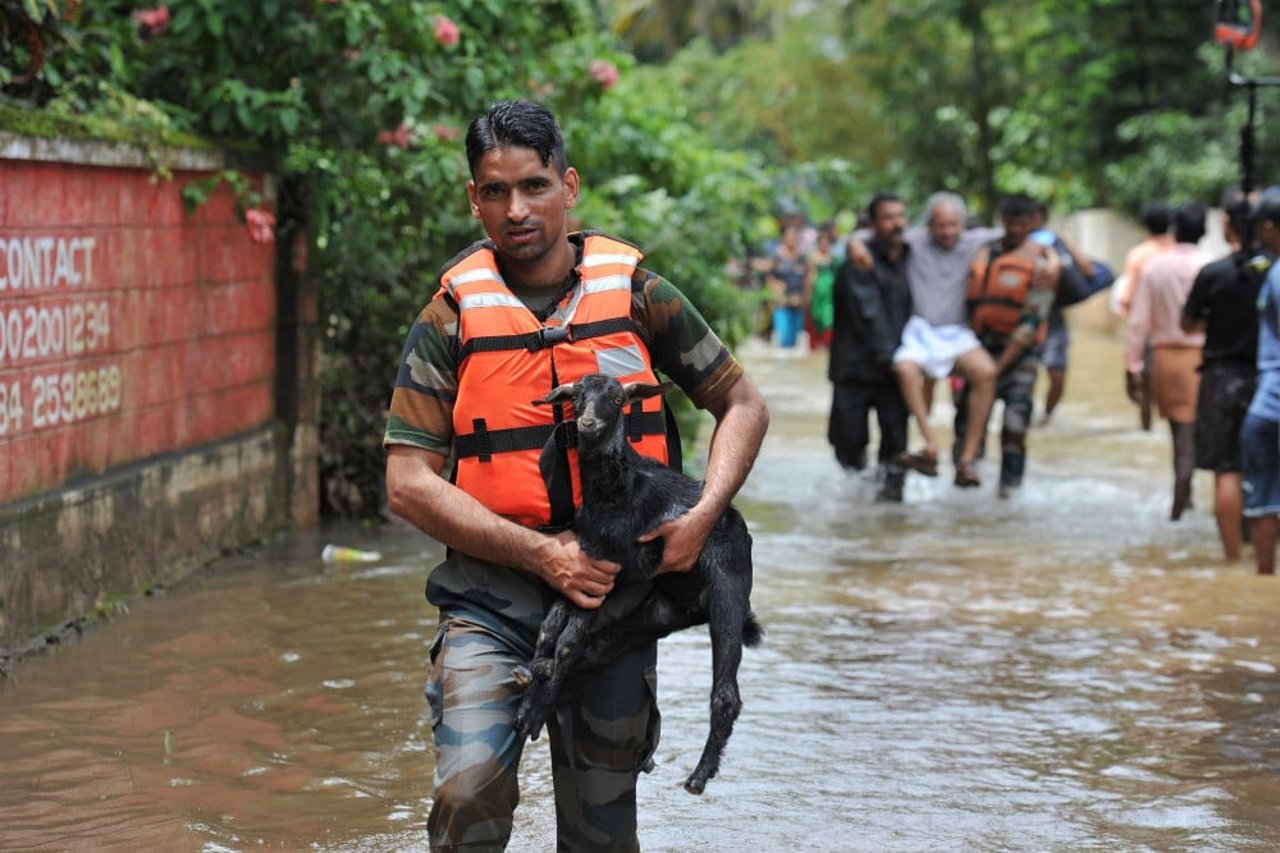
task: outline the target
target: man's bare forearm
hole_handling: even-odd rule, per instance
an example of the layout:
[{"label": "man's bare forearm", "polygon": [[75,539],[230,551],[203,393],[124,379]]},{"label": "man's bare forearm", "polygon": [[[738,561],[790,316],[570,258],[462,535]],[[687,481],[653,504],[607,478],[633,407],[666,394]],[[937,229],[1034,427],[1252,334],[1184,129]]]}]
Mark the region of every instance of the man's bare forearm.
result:
[{"label": "man's bare forearm", "polygon": [[435,461],[414,451],[391,448],[388,459],[387,478],[389,501],[393,511],[429,535],[450,547],[474,557],[540,574],[539,552],[549,537],[496,515],[473,497],[442,478]]},{"label": "man's bare forearm", "polygon": [[697,508],[715,518],[723,513],[745,481],[759,453],[769,421],[768,409],[762,396],[752,380],[744,374],[731,389],[722,409],[713,413],[718,420],[710,442],[703,494]]}]

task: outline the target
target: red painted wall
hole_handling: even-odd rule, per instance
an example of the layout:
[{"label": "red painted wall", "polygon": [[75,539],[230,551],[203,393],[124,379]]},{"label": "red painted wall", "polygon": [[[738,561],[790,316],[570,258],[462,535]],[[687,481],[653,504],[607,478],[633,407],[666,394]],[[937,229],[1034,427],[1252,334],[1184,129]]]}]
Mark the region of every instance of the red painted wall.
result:
[{"label": "red painted wall", "polygon": [[193,214],[187,214],[180,195],[183,184],[206,174],[176,171],[171,179],[159,179],[145,170],[31,161],[0,160],[0,504],[48,491],[123,464],[229,437],[265,424],[273,418],[276,333],[275,245],[255,242],[235,214],[232,195],[224,188]]}]

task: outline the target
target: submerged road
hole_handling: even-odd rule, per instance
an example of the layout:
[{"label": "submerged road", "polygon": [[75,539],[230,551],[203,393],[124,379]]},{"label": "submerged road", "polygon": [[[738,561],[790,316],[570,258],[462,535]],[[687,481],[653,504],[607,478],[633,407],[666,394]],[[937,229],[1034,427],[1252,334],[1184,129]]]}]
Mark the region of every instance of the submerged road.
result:
[{"label": "submerged road", "polygon": [[[993,465],[980,491],[952,488],[947,464],[937,480],[911,477],[904,506],[875,505],[870,479],[839,470],[824,441],[829,390],[823,355],[788,357],[749,344],[742,354],[770,401],[774,422],[763,454],[739,501],[756,538],[756,608],[769,634],[763,647],[746,652],[741,677],[745,706],[718,777],[699,798],[680,789],[706,735],[710,653],[704,631],[690,631],[662,642],[660,665],[664,735],[655,772],[641,779],[641,839],[646,851],[1235,850],[1280,848],[1280,586],[1244,565],[1222,566],[1211,515],[1209,476],[1198,474],[1195,509],[1177,524],[1168,521],[1169,445],[1165,427],[1143,434],[1120,386],[1119,345],[1105,334],[1077,332],[1067,396],[1057,423],[1033,433],[1025,488],[1009,501],[995,497]],[[0,850],[424,850],[432,755],[422,684],[435,617],[422,599],[423,582],[442,549],[410,529],[346,526],[290,536],[202,573],[161,597],[135,602],[130,614],[18,667],[0,693]],[[545,747],[526,749],[513,851],[553,850],[554,827]],[[325,542],[380,550],[384,558],[371,564],[321,563]]]}]

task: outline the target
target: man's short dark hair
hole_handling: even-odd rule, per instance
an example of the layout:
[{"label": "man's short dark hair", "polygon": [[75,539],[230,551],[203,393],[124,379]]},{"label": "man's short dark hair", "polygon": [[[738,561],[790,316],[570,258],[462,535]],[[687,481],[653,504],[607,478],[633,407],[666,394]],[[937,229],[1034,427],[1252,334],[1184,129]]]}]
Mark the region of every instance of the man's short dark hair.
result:
[{"label": "man's short dark hair", "polygon": [[1040,209],[1038,202],[1025,193],[1013,193],[1004,197],[999,206],[999,214],[1003,217],[1035,216]]},{"label": "man's short dark hair", "polygon": [[1252,212],[1253,223],[1260,223],[1264,221],[1269,221],[1280,227],[1280,186],[1271,185],[1262,191]]},{"label": "man's short dark hair", "polygon": [[1162,201],[1148,203],[1142,208],[1140,219],[1149,233],[1153,235],[1165,234],[1169,231],[1173,217],[1173,212],[1168,204]]},{"label": "man's short dark hair", "polygon": [[870,219],[874,222],[880,205],[887,202],[897,202],[902,203],[903,199],[897,193],[890,191],[880,191],[874,194],[867,206],[867,213]]},{"label": "man's short dark hair", "polygon": [[479,162],[486,153],[499,148],[520,147],[530,148],[537,152],[543,164],[552,166],[562,175],[566,172],[567,162],[562,132],[553,114],[545,106],[524,100],[497,101],[484,113],[476,117],[470,124],[466,138],[466,151],[470,173],[474,176]]},{"label": "man's short dark hair", "polygon": [[1243,235],[1247,233],[1250,219],[1251,207],[1241,187],[1236,183],[1225,188],[1220,197],[1220,206],[1230,225],[1234,228],[1238,235]]},{"label": "man's short dark hair", "polygon": [[1198,243],[1206,231],[1206,210],[1204,205],[1198,202],[1186,202],[1178,206],[1174,214],[1174,231],[1176,243]]}]

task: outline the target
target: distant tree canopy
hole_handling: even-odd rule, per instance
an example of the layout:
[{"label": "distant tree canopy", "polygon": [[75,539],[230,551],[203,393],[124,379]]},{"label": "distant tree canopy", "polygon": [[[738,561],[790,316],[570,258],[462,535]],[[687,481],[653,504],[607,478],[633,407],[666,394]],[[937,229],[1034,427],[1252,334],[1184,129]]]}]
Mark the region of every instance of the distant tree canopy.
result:
[{"label": "distant tree canopy", "polygon": [[[984,210],[1000,192],[1024,190],[1064,208],[1111,204],[1133,211],[1152,196],[1215,199],[1223,186],[1238,177],[1237,132],[1244,119],[1244,94],[1227,87],[1222,50],[1212,42],[1214,4],[1208,0],[1036,0],[830,0],[821,4],[759,0],[711,5],[734,8],[737,30],[711,38],[690,15],[660,17],[661,2],[621,0],[612,4],[614,27],[625,42],[665,61],[654,73],[678,75],[690,97],[692,114],[729,142],[767,152],[777,162],[803,162],[838,156],[852,162],[875,185],[893,185],[915,199],[941,187],[965,193]],[[1280,141],[1263,133],[1265,111],[1280,104],[1280,89],[1260,92],[1259,173],[1280,181]],[[1262,47],[1253,55],[1237,57],[1241,67],[1259,74],[1280,74],[1276,14],[1270,14]],[[660,50],[650,44],[658,35],[644,14],[670,22],[664,37],[679,41]]]}]

